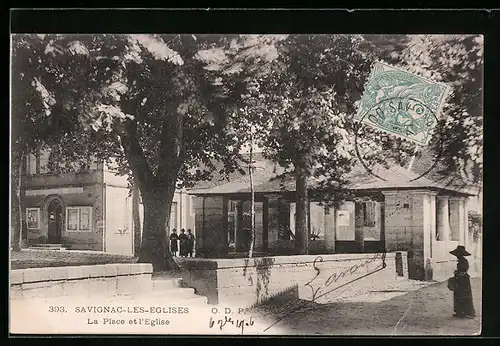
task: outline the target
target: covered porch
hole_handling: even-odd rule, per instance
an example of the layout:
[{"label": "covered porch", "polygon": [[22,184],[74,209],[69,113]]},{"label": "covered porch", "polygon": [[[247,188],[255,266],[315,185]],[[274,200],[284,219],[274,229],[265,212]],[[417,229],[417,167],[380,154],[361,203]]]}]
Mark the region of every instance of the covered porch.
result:
[{"label": "covered porch", "polygon": [[[336,208],[325,206],[314,200],[309,201],[307,210],[309,254],[318,254],[380,252],[385,250],[384,227],[384,196],[380,192],[370,194],[370,199],[362,202],[345,201]],[[196,228],[196,253],[201,257],[209,258],[242,257],[247,255],[251,240],[251,198],[249,193],[228,193],[226,194],[200,194],[193,196],[193,200]],[[254,250],[255,256],[284,255],[294,254],[295,236],[295,197],[293,192],[256,192],[255,197],[255,227]]]},{"label": "covered porch", "polygon": [[[396,166],[388,168],[380,166],[375,173],[383,180],[368,172],[362,167],[355,167],[349,174],[350,185],[349,189],[354,199],[344,201],[333,208],[327,208],[314,199],[314,195],[310,194],[307,210],[308,220],[308,251],[309,255],[324,254],[341,254],[393,252],[408,251],[408,268],[411,278],[424,279],[428,262],[434,269],[434,277],[450,274],[456,265],[454,257],[449,254],[459,243],[469,248],[467,200],[474,192],[466,186],[439,183]],[[188,191],[193,200],[196,228],[196,250],[199,257],[212,258],[247,257],[251,238],[250,225],[250,185],[248,176],[236,175],[228,179],[220,179]],[[293,179],[280,180],[272,162],[261,160],[262,169],[254,172],[255,212],[255,233],[254,256],[294,255],[295,217],[295,183]]]}]

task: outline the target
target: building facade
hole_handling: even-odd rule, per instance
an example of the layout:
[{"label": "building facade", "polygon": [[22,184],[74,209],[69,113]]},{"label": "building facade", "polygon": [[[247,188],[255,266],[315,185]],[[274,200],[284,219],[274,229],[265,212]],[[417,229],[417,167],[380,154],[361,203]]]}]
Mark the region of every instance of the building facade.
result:
[{"label": "building facade", "polygon": [[[23,189],[25,198],[23,204],[26,220],[26,229],[25,240],[28,245],[43,244],[60,244],[69,249],[101,251],[114,254],[133,255],[134,245],[132,210],[132,199],[126,176],[119,176],[111,167],[95,161],[85,169],[53,175],[47,168],[48,160],[48,152],[40,152],[27,158]],[[191,214],[192,208],[189,197],[183,191],[176,191],[171,211],[171,228],[190,228],[194,231],[194,218]],[[142,225],[143,211],[142,203],[139,207]],[[168,235],[170,230],[165,229]]]}]

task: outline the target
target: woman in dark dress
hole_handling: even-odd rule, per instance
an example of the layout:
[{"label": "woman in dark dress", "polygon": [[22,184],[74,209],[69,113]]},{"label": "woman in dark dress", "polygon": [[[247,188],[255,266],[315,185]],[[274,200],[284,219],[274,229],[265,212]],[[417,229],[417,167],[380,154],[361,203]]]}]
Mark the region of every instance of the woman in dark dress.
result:
[{"label": "woman in dark dress", "polygon": [[187,253],[189,257],[193,257],[194,240],[194,236],[192,233],[191,229],[188,229],[187,232],[188,244]]},{"label": "woman in dark dress", "polygon": [[457,246],[456,250],[450,251],[451,254],[457,257],[458,261],[456,270],[454,276],[455,285],[454,290],[454,316],[462,318],[466,317],[471,318],[475,318],[475,310],[473,304],[472,294],[470,281],[470,277],[467,272],[469,268],[469,264],[465,256],[469,256],[471,254],[466,251],[464,246]]},{"label": "woman in dark dress", "polygon": [[188,242],[188,238],[186,234],[184,229],[181,229],[181,234],[179,235],[180,251],[180,256],[182,257],[186,257],[187,255]]},{"label": "woman in dark dress", "polygon": [[179,238],[176,232],[176,229],[173,229],[172,233],[170,236],[170,250],[173,256],[175,257],[177,253],[178,249],[178,240]]}]

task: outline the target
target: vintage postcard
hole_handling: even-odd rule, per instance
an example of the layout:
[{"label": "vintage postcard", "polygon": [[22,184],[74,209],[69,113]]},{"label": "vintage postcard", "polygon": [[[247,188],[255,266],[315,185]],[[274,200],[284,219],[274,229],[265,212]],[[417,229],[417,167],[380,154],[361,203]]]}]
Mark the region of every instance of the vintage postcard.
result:
[{"label": "vintage postcard", "polygon": [[9,329],[11,334],[220,335],[477,335],[481,334],[482,274],[483,36],[476,34],[445,35],[309,34],[38,34],[11,34],[11,141],[10,270]]}]

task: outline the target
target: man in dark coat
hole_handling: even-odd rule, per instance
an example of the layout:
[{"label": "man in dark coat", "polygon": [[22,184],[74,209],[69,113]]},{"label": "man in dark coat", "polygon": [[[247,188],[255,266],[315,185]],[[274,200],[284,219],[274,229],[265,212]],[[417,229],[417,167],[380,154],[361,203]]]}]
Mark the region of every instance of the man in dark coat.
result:
[{"label": "man in dark coat", "polygon": [[182,257],[186,257],[187,255],[188,242],[188,238],[186,234],[184,229],[181,229],[181,234],[179,235],[180,251],[180,256]]},{"label": "man in dark coat", "polygon": [[187,245],[187,254],[189,257],[193,257],[194,241],[194,236],[192,233],[191,229],[188,229],[187,232],[187,236],[188,240]]},{"label": "man in dark coat", "polygon": [[469,268],[469,264],[465,256],[470,256],[470,254],[466,251],[464,246],[459,246],[449,253],[457,257],[458,261],[456,270],[454,276],[455,285],[453,293],[454,293],[454,316],[461,318],[475,318],[475,310],[473,304],[472,294],[469,274],[467,272]]},{"label": "man in dark coat", "polygon": [[179,238],[176,232],[176,228],[175,230],[174,228],[169,238],[170,240],[170,250],[173,256],[175,257],[177,253],[178,249],[178,240]]}]

